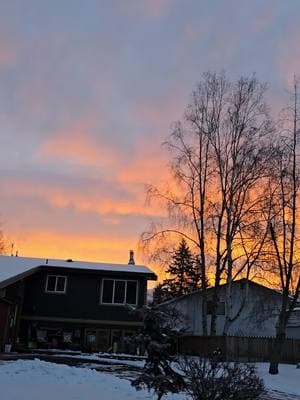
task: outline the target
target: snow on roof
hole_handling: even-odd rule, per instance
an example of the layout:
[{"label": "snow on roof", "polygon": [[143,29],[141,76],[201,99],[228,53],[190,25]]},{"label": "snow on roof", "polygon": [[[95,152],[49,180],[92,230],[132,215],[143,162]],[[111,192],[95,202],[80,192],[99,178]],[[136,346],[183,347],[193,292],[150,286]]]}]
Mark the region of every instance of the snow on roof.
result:
[{"label": "snow on roof", "polygon": [[155,275],[148,267],[141,265],[118,264],[100,263],[81,261],[38,258],[16,257],[6,256],[0,256],[0,286],[4,286],[9,283],[11,279],[16,280],[34,272],[38,268],[46,267],[67,268],[98,271],[120,272],[133,273],[152,275],[151,278],[155,280]]}]

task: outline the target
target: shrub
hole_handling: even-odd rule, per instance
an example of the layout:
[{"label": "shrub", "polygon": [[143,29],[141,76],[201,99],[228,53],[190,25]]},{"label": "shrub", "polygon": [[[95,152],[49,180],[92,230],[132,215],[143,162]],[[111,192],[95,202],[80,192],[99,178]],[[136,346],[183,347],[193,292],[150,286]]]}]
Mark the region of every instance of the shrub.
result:
[{"label": "shrub", "polygon": [[264,385],[262,380],[257,376],[253,365],[245,364],[222,362],[197,358],[189,358],[180,362],[180,368],[184,374],[186,384],[185,391],[191,396],[193,400],[253,400],[258,398],[264,390]]},{"label": "shrub", "polygon": [[144,327],[143,331],[135,338],[138,345],[146,350],[147,358],[143,369],[138,377],[132,381],[132,385],[138,390],[145,388],[152,390],[159,400],[165,395],[169,393],[179,393],[184,387],[185,383],[183,377],[173,368],[172,363],[173,359],[172,354],[172,349],[174,342],[174,334],[168,323],[169,316],[164,311],[153,308],[145,307],[142,312]]}]

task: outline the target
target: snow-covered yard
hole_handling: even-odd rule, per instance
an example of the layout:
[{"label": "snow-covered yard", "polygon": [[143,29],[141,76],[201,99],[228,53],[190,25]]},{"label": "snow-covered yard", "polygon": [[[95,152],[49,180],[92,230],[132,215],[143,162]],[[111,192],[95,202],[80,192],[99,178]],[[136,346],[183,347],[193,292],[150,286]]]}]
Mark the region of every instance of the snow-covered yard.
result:
[{"label": "snow-covered yard", "polygon": [[279,375],[270,375],[268,372],[269,365],[266,363],[256,363],[258,374],[264,381],[266,388],[271,390],[278,391],[290,394],[294,394],[300,397],[300,369],[297,369],[295,365],[291,365],[283,364],[279,366]]},{"label": "snow-covered yard", "polygon": [[[0,365],[0,380],[1,400],[98,400],[138,400],[155,399],[146,391],[136,392],[128,380],[118,378],[111,374],[107,373],[100,373],[92,369],[71,367],[63,364],[56,364],[42,361],[37,360],[23,360],[4,362]],[[169,400],[182,400],[186,397],[178,396],[165,397]]]},{"label": "snow-covered yard", "polygon": [[[131,386],[129,381],[125,379],[121,379],[110,373],[99,372],[89,368],[81,368],[73,367],[62,364],[55,364],[36,359],[34,360],[23,360],[0,362],[0,376],[1,400],[51,400],[97,400],[101,399],[106,400],[122,400],[124,399],[137,400],[155,399],[156,398],[146,391],[137,392]],[[280,365],[280,373],[277,377],[268,375],[268,364],[261,363],[257,365],[259,375],[263,378],[268,389],[296,395],[300,397],[300,370],[293,365]],[[170,395],[165,397],[166,400],[183,400],[187,397],[183,395]],[[281,398],[289,398],[287,395]],[[269,400],[273,399],[271,394]]]}]

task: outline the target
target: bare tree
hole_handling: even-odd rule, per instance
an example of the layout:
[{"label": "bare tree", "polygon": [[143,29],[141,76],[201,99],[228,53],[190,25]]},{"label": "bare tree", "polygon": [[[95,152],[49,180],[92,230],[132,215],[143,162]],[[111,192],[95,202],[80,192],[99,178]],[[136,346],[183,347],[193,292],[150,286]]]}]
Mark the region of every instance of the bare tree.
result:
[{"label": "bare tree", "polygon": [[270,240],[270,249],[271,259],[274,263],[274,267],[273,271],[279,279],[279,284],[282,294],[282,301],[276,329],[276,337],[269,370],[270,374],[277,374],[282,345],[286,335],[286,328],[289,317],[298,299],[300,287],[300,276],[299,265],[300,260],[299,247],[299,182],[300,174],[298,157],[299,155],[298,144],[299,132],[299,101],[298,97],[299,83],[295,77],[293,86],[292,103],[284,113],[284,128],[273,172],[273,184],[275,187],[275,194],[272,198],[272,217],[269,224]]},{"label": "bare tree", "polygon": [[208,218],[208,202],[207,191],[212,172],[210,149],[207,131],[214,128],[213,120],[214,114],[208,115],[207,111],[212,107],[212,98],[208,95],[206,86],[199,84],[197,88],[192,95],[192,100],[185,113],[183,122],[177,122],[174,126],[170,139],[164,143],[172,155],[172,161],[170,166],[176,186],[176,190],[168,188],[163,191],[151,186],[148,191],[149,197],[162,200],[168,211],[167,227],[153,224],[149,230],[142,235],[143,246],[148,246],[154,239],[158,239],[161,245],[161,240],[172,235],[186,239],[196,250],[198,257],[201,274],[201,285],[203,292],[202,315],[202,324],[203,334],[207,336],[207,298],[206,289],[207,285],[206,248],[206,222]]},{"label": "bare tree", "polygon": [[1,229],[0,231],[0,254],[4,254],[6,250],[6,243],[4,235]]},{"label": "bare tree", "polygon": [[[223,334],[227,334],[230,325],[238,316],[240,311],[232,316],[231,284],[235,278],[244,273],[248,277],[251,269],[258,259],[267,233],[267,222],[262,213],[265,208],[265,196],[264,191],[260,189],[260,184],[266,175],[268,163],[271,154],[270,137],[273,128],[264,99],[266,86],[259,83],[254,76],[249,78],[242,78],[229,86],[224,112],[220,119],[220,124],[214,135],[209,138],[212,144],[216,167],[217,187],[220,194],[219,199],[213,202],[213,206],[216,211],[214,218],[217,229],[217,234],[215,282],[216,293],[224,272],[227,284],[226,295],[226,319]],[[215,314],[211,322],[211,331],[215,333]],[[216,308],[218,298],[214,302]]]},{"label": "bare tree", "polygon": [[238,317],[231,314],[231,284],[233,279],[243,274],[249,275],[261,252],[267,231],[267,223],[262,211],[263,191],[258,187],[265,176],[270,150],[268,139],[272,128],[264,98],[266,87],[258,82],[254,77],[240,79],[236,82],[229,82],[224,74],[205,73],[192,95],[192,100],[186,111],[182,122],[176,123],[170,138],[166,143],[172,157],[171,168],[176,184],[175,189],[160,190],[153,187],[149,187],[149,196],[161,200],[167,207],[169,213],[163,224],[152,225],[151,229],[142,235],[142,241],[146,246],[157,238],[161,244],[162,239],[174,235],[178,235],[188,240],[199,252],[199,266],[201,270],[203,295],[202,323],[203,335],[208,334],[207,317],[207,302],[206,283],[208,276],[213,277],[214,285],[216,289],[214,293],[210,333],[216,335],[216,326],[218,295],[218,287],[224,279],[228,284],[226,300],[226,321],[224,330],[226,334],[231,322]]}]

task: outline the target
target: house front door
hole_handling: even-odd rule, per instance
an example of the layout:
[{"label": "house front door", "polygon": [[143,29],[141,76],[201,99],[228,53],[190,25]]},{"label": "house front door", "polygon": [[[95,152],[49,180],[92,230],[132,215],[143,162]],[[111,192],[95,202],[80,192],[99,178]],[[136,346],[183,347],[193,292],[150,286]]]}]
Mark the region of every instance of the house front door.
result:
[{"label": "house front door", "polygon": [[97,330],[97,347],[98,351],[108,351],[110,347],[110,330],[108,329],[101,329]]},{"label": "house front door", "polygon": [[85,343],[88,348],[92,351],[108,351],[110,347],[110,330],[108,329],[98,329],[94,330],[86,330],[85,335]]}]

